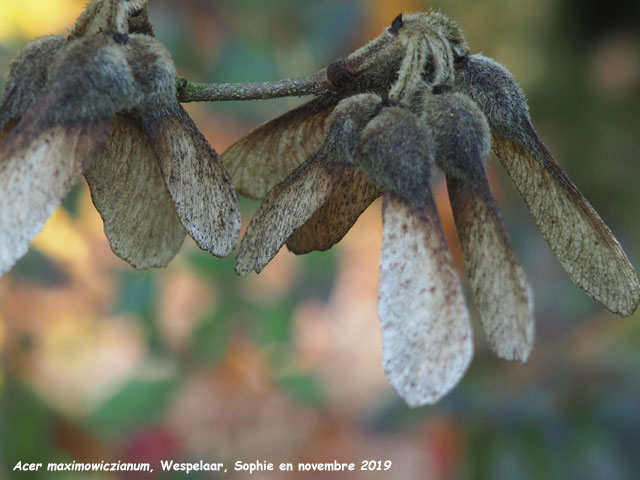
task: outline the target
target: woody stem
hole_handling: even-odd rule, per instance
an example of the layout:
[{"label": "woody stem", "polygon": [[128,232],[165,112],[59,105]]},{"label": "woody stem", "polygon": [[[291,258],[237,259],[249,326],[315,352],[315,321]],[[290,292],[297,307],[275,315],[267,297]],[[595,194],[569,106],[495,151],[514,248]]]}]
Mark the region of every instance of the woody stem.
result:
[{"label": "woody stem", "polygon": [[331,84],[327,78],[326,70],[323,70],[308,76],[268,82],[244,83],[225,83],[215,84],[197,83],[178,78],[176,83],[178,100],[183,103],[192,102],[203,102],[268,99],[293,96],[320,95],[329,92]]}]

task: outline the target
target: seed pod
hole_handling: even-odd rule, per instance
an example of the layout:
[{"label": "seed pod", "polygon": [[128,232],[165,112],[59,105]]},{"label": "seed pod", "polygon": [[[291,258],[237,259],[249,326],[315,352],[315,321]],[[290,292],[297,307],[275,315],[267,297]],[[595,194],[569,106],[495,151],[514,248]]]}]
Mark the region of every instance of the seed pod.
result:
[{"label": "seed pod", "polygon": [[64,124],[95,121],[112,118],[116,113],[126,111],[135,107],[137,102],[137,90],[133,75],[121,44],[117,43],[110,35],[103,33],[86,37],[67,43],[54,59],[48,73],[49,80],[43,92],[42,101],[47,103],[44,121],[50,125],[60,123]]},{"label": "seed pod", "polygon": [[429,190],[430,169],[434,159],[433,145],[430,134],[416,116],[408,110],[400,107],[393,106],[384,109],[370,121],[362,133],[358,149],[356,164],[363,167],[370,177],[381,190],[392,192],[411,204],[420,204]]},{"label": "seed pod", "polygon": [[423,204],[409,203],[393,193],[384,192],[382,205],[383,231],[378,302],[383,347],[382,358],[385,373],[389,381],[406,402],[413,407],[435,403],[458,383],[470,363],[473,353],[473,334],[462,288],[449,252],[434,203],[430,194],[423,196]]},{"label": "seed pod", "polygon": [[528,106],[523,92],[513,77],[507,69],[492,59],[479,55],[470,55],[463,61],[456,65],[456,73],[454,88],[468,95],[479,107],[486,116],[493,132],[497,135],[524,143],[530,142],[533,135]]},{"label": "seed pod", "polygon": [[176,69],[170,54],[162,44],[154,38],[143,34],[130,34],[126,44],[122,46],[126,58],[135,80],[136,111],[152,115],[175,106],[176,102]]},{"label": "seed pod", "polygon": [[363,129],[376,114],[376,110],[381,100],[379,96],[372,94],[358,94],[343,100],[334,109],[328,122],[328,131],[327,136],[321,149],[325,149],[331,161],[338,163],[353,164],[356,150]]},{"label": "seed pod", "polygon": [[2,104],[0,104],[0,133],[11,122],[17,122],[34,102],[47,80],[47,72],[52,59],[65,44],[64,38],[52,35],[35,39],[25,46],[11,63],[9,73],[4,87]]},{"label": "seed pod", "polygon": [[473,349],[472,332],[462,288],[444,237],[429,185],[429,174],[434,155],[433,140],[428,130],[415,114],[404,108],[393,106],[384,109],[364,128],[355,161],[383,191],[383,235],[378,302],[383,344],[383,364],[388,380],[411,407],[436,402],[458,382],[471,360]]},{"label": "seed pod", "polygon": [[474,178],[483,178],[485,164],[491,148],[491,138],[489,126],[484,115],[473,102],[467,96],[457,93],[438,95],[426,95],[424,99],[422,118],[429,127],[435,142],[436,155],[435,160],[438,166],[449,176],[472,182]]},{"label": "seed pod", "polygon": [[490,151],[490,131],[485,117],[472,100],[459,93],[447,93],[439,95],[425,95],[422,117],[433,133],[436,147],[436,164],[445,172],[449,195],[458,235],[464,255],[466,274],[469,279],[482,326],[492,350],[500,357],[510,360],[526,361],[533,347],[534,331],[534,321],[530,289],[524,273],[510,244],[497,206],[491,192],[485,169],[485,163]]},{"label": "seed pod", "polygon": [[133,76],[120,46],[108,34],[98,34],[67,43],[56,55],[48,73],[48,80],[37,98],[18,123],[0,143],[0,258],[0,274],[11,267],[17,258],[25,253],[31,241],[80,175],[98,158],[107,138],[111,121],[116,112],[132,108],[135,100],[135,86]]},{"label": "seed pod", "polygon": [[[163,178],[182,224],[200,248],[220,257],[227,256],[236,245],[241,223],[239,206],[231,180],[219,157],[177,100],[175,94],[175,67],[170,55],[161,43],[152,37],[140,34],[132,34],[122,48],[133,76],[135,85],[134,104],[130,110],[137,120],[156,158]],[[131,131],[133,138],[137,132]]]},{"label": "seed pod", "polygon": [[407,58],[407,46],[422,43],[426,36],[438,43],[434,47],[444,57],[440,67],[433,66],[433,54],[427,49],[423,49],[422,61],[412,71],[418,75],[404,77],[410,81],[427,79],[434,82],[447,78],[453,50],[466,50],[466,44],[460,26],[437,12],[404,15],[401,22],[396,21],[391,29],[385,29],[379,37],[318,73],[316,78],[325,79],[332,92],[323,95],[255,129],[224,152],[223,159],[233,178],[238,192],[253,199],[264,198],[267,192],[320,147],[326,135],[328,118],[336,104],[347,97],[366,92],[371,92],[384,97],[388,95],[393,84],[397,81],[403,60]]},{"label": "seed pod", "polygon": [[[310,219],[314,213],[324,205],[340,185],[345,174],[353,164],[353,156],[362,130],[374,114],[380,98],[374,95],[364,94],[345,99],[335,108],[328,122],[330,131],[321,147],[283,181],[271,190],[252,219],[240,244],[240,249],[236,262],[236,272],[240,275],[245,275],[251,271],[260,272],[293,233]],[[338,221],[338,229],[345,227]],[[328,234],[333,238],[338,234]]]},{"label": "seed pod", "polygon": [[130,32],[129,27],[130,15],[141,11],[147,4],[147,0],[91,0],[82,13],[76,21],[70,32],[71,38],[76,38],[101,32],[107,32],[125,35]]},{"label": "seed pod", "polygon": [[492,130],[494,150],[526,203],[545,239],[572,280],[590,295],[615,313],[631,315],[640,303],[640,285],[636,274],[620,245],[604,222],[554,159],[539,137],[531,122],[525,98],[518,84],[504,67],[492,60],[479,55],[473,55],[458,63],[456,69],[455,88],[471,97],[485,114]]}]

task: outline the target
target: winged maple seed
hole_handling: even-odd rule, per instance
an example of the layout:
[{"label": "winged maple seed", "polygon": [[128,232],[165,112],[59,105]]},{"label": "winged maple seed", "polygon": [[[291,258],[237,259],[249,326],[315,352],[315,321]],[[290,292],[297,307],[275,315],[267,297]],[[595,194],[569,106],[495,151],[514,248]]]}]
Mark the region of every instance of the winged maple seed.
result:
[{"label": "winged maple seed", "polygon": [[534,321],[530,288],[511,246],[487,180],[485,165],[491,146],[512,178],[548,243],[571,278],[585,291],[616,314],[631,315],[640,301],[640,286],[635,272],[614,236],[547,151],[532,126],[523,92],[505,68],[484,56],[469,55],[460,27],[438,13],[401,16],[377,39],[324,72],[343,81],[334,90],[256,129],[222,155],[241,194],[265,198],[242,238],[235,268],[240,275],[261,271],[285,242],[295,254],[327,249],[340,240],[375,197],[383,196],[383,237],[378,305],[382,328],[384,368],[389,381],[412,407],[437,401],[459,381],[472,357],[472,334],[462,290],[446,246],[429,187],[429,172],[434,163],[444,172],[473,295],[489,345],[501,359],[527,361],[534,343]]},{"label": "winged maple seed", "polygon": [[153,32],[146,19],[146,1],[93,0],[79,18],[67,40],[56,37],[37,38],[19,54],[11,68],[0,108],[0,131],[6,133],[0,144],[0,273],[4,272],[25,253],[30,242],[74,183],[84,174],[89,184],[93,201],[104,221],[105,233],[114,252],[136,268],[164,266],[174,257],[188,232],[201,248],[217,256],[227,256],[236,244],[240,226],[240,213],[234,188],[222,162],[176,99],[174,63],[165,48],[151,36],[135,32]]}]

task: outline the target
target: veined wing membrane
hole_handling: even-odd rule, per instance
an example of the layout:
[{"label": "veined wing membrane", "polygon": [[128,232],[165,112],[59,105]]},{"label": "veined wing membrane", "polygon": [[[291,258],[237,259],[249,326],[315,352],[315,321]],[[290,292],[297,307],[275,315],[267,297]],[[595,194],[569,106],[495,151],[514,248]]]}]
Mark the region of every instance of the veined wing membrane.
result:
[{"label": "veined wing membrane", "polygon": [[369,178],[367,174],[360,168],[346,168],[346,170],[335,190],[322,207],[316,211],[308,221],[297,229],[293,235],[287,240],[287,246],[292,253],[303,254],[315,250],[327,250],[342,239],[360,216],[376,198],[380,197],[380,190]]},{"label": "veined wing membrane", "polygon": [[623,315],[632,315],[640,301],[640,286],[635,272],[617,240],[597,213],[551,156],[536,134],[532,132],[527,146],[501,137],[494,138],[494,150],[529,208],[539,228],[563,267],[575,283],[613,312]]},{"label": "veined wing membrane", "polygon": [[91,193],[92,199],[104,222],[104,230],[113,252],[136,268],[164,267],[177,254],[187,234],[181,223],[162,177],[154,152],[133,118],[117,115],[113,121],[110,135],[102,155],[85,174]]},{"label": "veined wing membrane", "polygon": [[378,306],[381,323],[383,346],[383,364],[388,380],[411,407],[434,403],[455,386],[465,372],[473,353],[472,331],[461,285],[454,268],[451,255],[447,247],[433,201],[430,196],[420,210],[392,194],[386,192],[383,196],[383,236]]},{"label": "veined wing membrane", "polygon": [[318,208],[322,206],[331,195],[347,167],[343,165],[318,159],[319,153],[313,155],[282,182],[272,189],[250,222],[240,245],[240,249],[236,262],[236,272],[240,275],[245,275],[253,270],[259,273],[274,256],[294,231],[308,220]]}]

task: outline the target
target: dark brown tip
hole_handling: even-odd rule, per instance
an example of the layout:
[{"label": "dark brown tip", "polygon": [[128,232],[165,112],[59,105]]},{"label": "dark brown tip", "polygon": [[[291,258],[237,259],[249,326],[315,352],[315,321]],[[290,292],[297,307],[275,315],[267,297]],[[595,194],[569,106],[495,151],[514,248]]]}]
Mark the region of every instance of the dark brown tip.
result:
[{"label": "dark brown tip", "polygon": [[339,60],[331,64],[327,69],[327,77],[329,81],[336,89],[340,89],[346,86],[353,80],[354,76],[352,72],[350,72],[347,66],[343,60]]},{"label": "dark brown tip", "polygon": [[389,33],[394,34],[392,35],[397,35],[399,31],[403,26],[403,19],[402,14],[399,14],[393,21],[391,27],[388,29]]},{"label": "dark brown tip", "polygon": [[463,67],[468,63],[470,55],[469,52],[464,52],[463,54],[459,54],[454,48],[454,66],[457,68]]},{"label": "dark brown tip", "polygon": [[432,92],[434,95],[438,95],[443,93],[447,93],[452,91],[452,87],[450,85],[442,84],[438,84],[440,85],[436,85],[432,88]]},{"label": "dark brown tip", "polygon": [[116,43],[122,44],[126,44],[127,43],[129,39],[129,35],[127,34],[123,34],[116,32],[111,31],[107,32],[113,39]]},{"label": "dark brown tip", "polygon": [[398,106],[399,104],[396,102],[392,100],[387,96],[385,96],[376,106],[375,115],[377,115],[385,108]]}]

